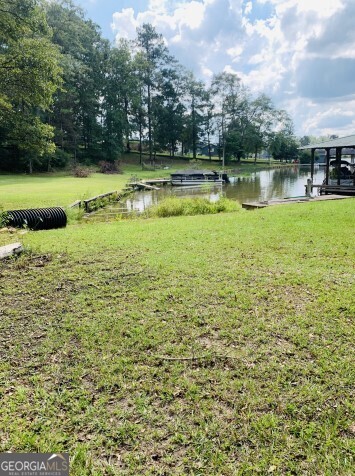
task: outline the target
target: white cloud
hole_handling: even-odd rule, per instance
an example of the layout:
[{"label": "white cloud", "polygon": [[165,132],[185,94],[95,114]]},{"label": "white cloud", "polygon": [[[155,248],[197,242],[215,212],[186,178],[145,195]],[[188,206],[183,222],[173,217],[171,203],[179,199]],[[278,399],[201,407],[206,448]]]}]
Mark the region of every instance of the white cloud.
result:
[{"label": "white cloud", "polygon": [[168,41],[172,38],[176,41],[182,28],[187,28],[192,30],[199,27],[203,19],[206,6],[208,2],[201,3],[196,0],[189,2],[178,4],[172,13],[167,13],[166,0],[150,0],[148,10],[135,13],[132,8],[124,9],[120,12],[113,13],[112,29],[117,32],[116,38],[124,37],[134,39],[136,28],[144,23],[150,23],[163,33]]},{"label": "white cloud", "polygon": [[244,9],[244,14],[247,15],[251,13],[252,9],[252,2],[250,1],[248,1],[245,6]]},{"label": "white cloud", "polygon": [[119,12],[115,12],[113,15],[112,29],[118,32],[116,38],[133,39],[136,33],[136,29],[138,25],[133,8],[127,8]]},{"label": "white cloud", "polygon": [[[147,10],[138,12],[129,7],[113,15],[113,27],[117,37],[134,38],[137,27],[144,23],[151,22],[164,37],[170,50],[183,65],[193,70],[198,77],[203,78],[208,82],[213,74],[224,70],[238,74],[246,85],[254,92],[264,92],[272,97],[277,107],[283,107],[292,113],[298,133],[324,133],[326,120],[336,117],[333,133],[345,132],[354,133],[355,109],[346,107],[347,102],[354,106],[351,96],[352,87],[355,93],[355,84],[350,77],[355,57],[355,31],[352,26],[355,10],[355,0],[229,0],[150,0]],[[334,111],[340,103],[346,114],[334,116]],[[257,17],[259,11],[268,12]],[[338,73],[333,72],[335,67],[339,68]],[[327,65],[333,70],[328,70]]]},{"label": "white cloud", "polygon": [[202,65],[201,68],[203,74],[206,78],[210,80],[211,78],[212,80],[213,74],[214,74],[212,70]]},{"label": "white cloud", "polygon": [[333,14],[342,6],[343,2],[342,0],[257,0],[257,3],[264,4],[268,3],[274,5],[274,6],[279,17],[286,11],[294,7],[296,7],[299,13],[313,11],[317,12],[320,16],[327,17],[331,16]]},{"label": "white cloud", "polygon": [[230,56],[233,62],[237,62],[240,58],[242,53],[243,53],[243,46],[241,45],[236,45],[238,46],[234,46],[226,50],[228,55]]},{"label": "white cloud", "polygon": [[319,135],[324,135],[333,134],[335,125],[337,129],[336,131],[339,136],[346,135],[355,130],[355,118],[353,113],[355,106],[355,99],[346,103],[330,104],[324,104],[320,106],[316,103],[310,103],[309,107],[312,112],[305,120],[304,126],[305,134],[312,134],[314,130],[317,130]]},{"label": "white cloud", "polygon": [[176,9],[174,13],[174,18],[177,26],[186,25],[192,29],[196,29],[200,26],[204,16],[205,9],[203,4],[195,1],[190,2],[192,3],[186,3]]},{"label": "white cloud", "polygon": [[160,14],[166,13],[166,0],[149,0],[148,6],[148,10],[153,11],[157,13],[162,13]]}]

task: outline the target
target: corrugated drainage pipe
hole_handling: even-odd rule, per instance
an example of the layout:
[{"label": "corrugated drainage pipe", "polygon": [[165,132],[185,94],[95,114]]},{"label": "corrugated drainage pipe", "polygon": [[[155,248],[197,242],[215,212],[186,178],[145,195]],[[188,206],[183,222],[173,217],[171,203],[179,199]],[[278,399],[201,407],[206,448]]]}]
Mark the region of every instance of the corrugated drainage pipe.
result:
[{"label": "corrugated drainage pipe", "polygon": [[27,227],[33,230],[41,230],[65,227],[67,223],[67,217],[63,208],[59,207],[54,207],[48,208],[31,209],[7,211],[7,226],[22,228]]}]

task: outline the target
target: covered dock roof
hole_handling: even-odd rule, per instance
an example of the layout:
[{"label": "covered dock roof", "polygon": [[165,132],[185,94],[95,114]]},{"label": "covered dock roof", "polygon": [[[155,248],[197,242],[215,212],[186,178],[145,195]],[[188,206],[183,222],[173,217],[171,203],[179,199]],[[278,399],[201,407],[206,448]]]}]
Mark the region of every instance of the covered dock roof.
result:
[{"label": "covered dock roof", "polygon": [[314,150],[318,149],[339,148],[355,148],[355,134],[351,135],[326,141],[321,142],[314,144],[310,144],[306,146],[299,147],[300,150]]},{"label": "covered dock roof", "polygon": [[214,175],[218,173],[216,171],[208,170],[189,169],[188,169],[186,170],[179,170],[175,172],[172,172],[171,175]]}]

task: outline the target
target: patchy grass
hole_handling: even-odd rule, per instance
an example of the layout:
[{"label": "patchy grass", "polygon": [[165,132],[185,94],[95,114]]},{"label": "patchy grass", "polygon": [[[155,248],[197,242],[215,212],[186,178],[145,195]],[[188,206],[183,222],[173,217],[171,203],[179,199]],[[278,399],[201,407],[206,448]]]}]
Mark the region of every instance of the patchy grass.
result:
[{"label": "patchy grass", "polygon": [[69,226],[65,229],[28,233],[20,237],[30,251],[19,258],[0,262],[1,303],[0,364],[0,451],[69,451],[71,458],[71,475],[293,475],[353,475],[355,423],[354,406],[354,199],[342,201],[291,205],[250,212]]}]

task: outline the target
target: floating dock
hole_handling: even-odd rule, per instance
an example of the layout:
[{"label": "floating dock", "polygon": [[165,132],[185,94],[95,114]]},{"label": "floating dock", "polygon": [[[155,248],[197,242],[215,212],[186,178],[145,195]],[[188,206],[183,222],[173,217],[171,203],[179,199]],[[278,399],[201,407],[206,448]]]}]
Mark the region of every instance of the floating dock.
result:
[{"label": "floating dock", "polygon": [[127,184],[127,185],[133,189],[138,190],[159,190],[159,187],[142,182],[131,182]]},{"label": "floating dock", "polygon": [[136,190],[159,190],[158,184],[160,186],[164,185],[171,184],[171,179],[166,179],[160,178],[162,179],[147,179],[140,181],[139,180],[130,182],[126,185]]},{"label": "floating dock", "polygon": [[171,184],[171,179],[166,179],[160,178],[162,179],[146,179],[142,182],[149,185],[164,185]]},{"label": "floating dock", "polygon": [[352,197],[341,195],[321,195],[323,196],[307,197],[308,196],[300,197],[294,197],[257,202],[251,202],[243,203],[241,207],[249,210],[256,209],[265,208],[269,206],[290,204],[292,203],[296,203],[313,202],[331,200],[337,200],[346,199]]}]

